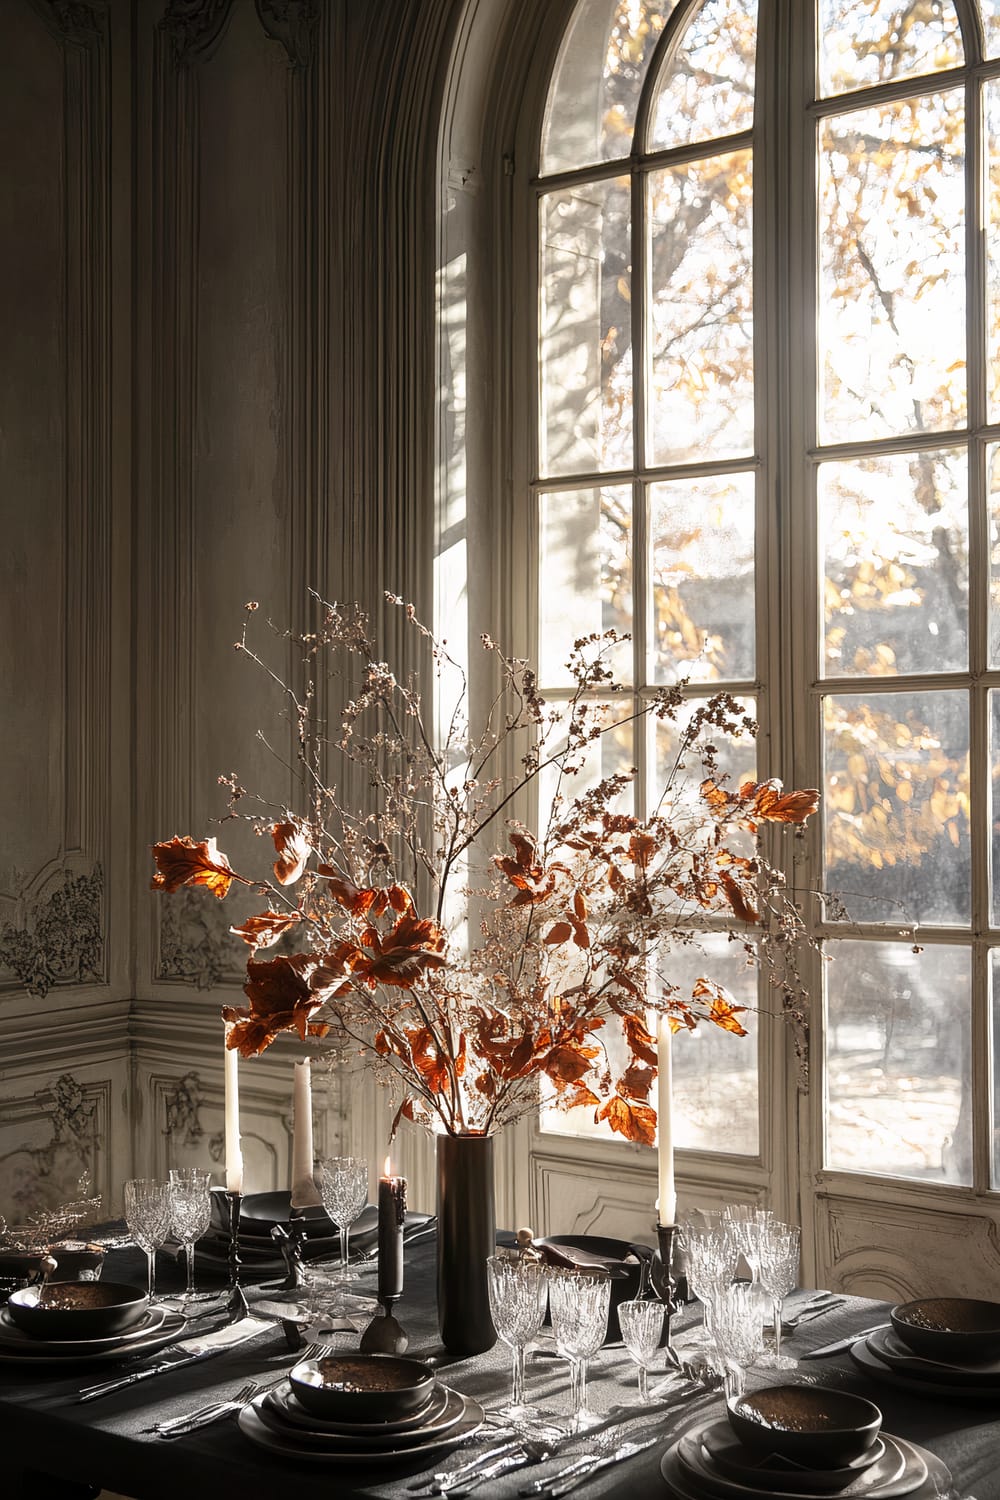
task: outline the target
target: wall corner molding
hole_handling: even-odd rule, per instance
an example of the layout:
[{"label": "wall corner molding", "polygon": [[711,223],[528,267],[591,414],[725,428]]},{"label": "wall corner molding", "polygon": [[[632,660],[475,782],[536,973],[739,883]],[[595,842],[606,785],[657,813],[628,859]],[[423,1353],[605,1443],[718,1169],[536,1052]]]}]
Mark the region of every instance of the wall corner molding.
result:
[{"label": "wall corner molding", "polygon": [[255,0],[257,14],[266,36],[283,46],[292,69],[305,69],[311,64],[315,50],[319,13],[316,0]]},{"label": "wall corner molding", "polygon": [[169,38],[173,63],[178,70],[208,60],[219,45],[230,20],[234,0],[170,0],[158,25],[159,31]]},{"label": "wall corner molding", "polygon": [[109,0],[31,0],[32,6],[53,35],[66,45],[87,48],[99,47],[105,42],[108,28],[108,14]]}]

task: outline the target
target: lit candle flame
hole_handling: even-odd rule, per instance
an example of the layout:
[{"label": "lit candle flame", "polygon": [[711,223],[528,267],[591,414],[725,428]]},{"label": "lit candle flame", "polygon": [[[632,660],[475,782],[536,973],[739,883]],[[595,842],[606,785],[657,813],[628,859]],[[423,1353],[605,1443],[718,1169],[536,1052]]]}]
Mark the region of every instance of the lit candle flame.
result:
[{"label": "lit candle flame", "polygon": [[392,1176],[390,1155],[387,1155],[384,1162],[384,1177],[388,1179]]}]

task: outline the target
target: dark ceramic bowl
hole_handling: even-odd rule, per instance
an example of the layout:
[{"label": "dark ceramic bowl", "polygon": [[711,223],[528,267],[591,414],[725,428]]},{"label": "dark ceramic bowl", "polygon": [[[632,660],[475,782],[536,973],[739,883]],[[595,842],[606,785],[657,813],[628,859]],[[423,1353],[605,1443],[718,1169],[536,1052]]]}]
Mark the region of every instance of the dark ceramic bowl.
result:
[{"label": "dark ceramic bowl", "polygon": [[[271,1229],[279,1224],[288,1229],[291,1219],[291,1196],[289,1191],[276,1191],[265,1193],[246,1194],[240,1201],[240,1231],[250,1238],[269,1239]],[[337,1231],[322,1206],[316,1206],[298,1211],[297,1220],[308,1238],[330,1237]],[[228,1223],[223,1202],[224,1193],[219,1189],[212,1192],[212,1223],[215,1228],[227,1232]]]},{"label": "dark ceramic bowl", "polygon": [[895,1333],[915,1352],[931,1359],[960,1364],[980,1362],[1000,1357],[1000,1303],[961,1298],[924,1298],[891,1309],[890,1317]]},{"label": "dark ceramic bowl", "polygon": [[583,1235],[541,1237],[534,1242],[539,1247],[551,1246],[564,1253],[567,1261],[584,1269],[597,1267],[605,1269],[612,1277],[606,1344],[620,1341],[621,1333],[617,1309],[620,1303],[637,1298],[642,1276],[642,1259],[650,1256],[652,1252],[647,1247],[608,1237]]},{"label": "dark ceramic bowl", "polygon": [[52,1283],[44,1289],[45,1303],[38,1305],[43,1288],[36,1286],[26,1287],[12,1293],[6,1305],[13,1322],[26,1333],[36,1338],[73,1341],[110,1337],[128,1330],[139,1322],[148,1309],[148,1297],[141,1288],[102,1281]]},{"label": "dark ceramic bowl", "polygon": [[417,1361],[388,1355],[343,1354],[302,1361],[290,1371],[289,1378],[294,1395],[303,1407],[317,1417],[330,1421],[356,1423],[395,1422],[416,1415],[430,1400],[436,1381],[435,1373],[430,1367]]},{"label": "dark ceramic bowl", "polygon": [[783,1385],[745,1394],[727,1404],[728,1419],[740,1443],[758,1454],[773,1454],[810,1468],[845,1466],[868,1450],[877,1440],[883,1417],[878,1407],[865,1399],[843,1391],[819,1387]]}]

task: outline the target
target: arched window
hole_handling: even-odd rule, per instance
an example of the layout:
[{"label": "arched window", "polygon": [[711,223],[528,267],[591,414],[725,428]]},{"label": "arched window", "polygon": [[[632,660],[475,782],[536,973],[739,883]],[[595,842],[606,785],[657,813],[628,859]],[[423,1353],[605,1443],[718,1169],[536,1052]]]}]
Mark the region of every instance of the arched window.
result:
[{"label": "arched window", "polygon": [[[759,715],[759,771],[824,790],[823,818],[794,878],[840,896],[808,908],[829,960],[815,969],[811,1103],[784,1120],[805,1194],[847,1172],[989,1192],[1000,1173],[992,1129],[993,984],[1000,953],[1000,886],[992,791],[1000,750],[1000,113],[1000,4],[860,0],[580,0],[569,16],[552,70],[529,197],[537,248],[537,399],[531,424],[528,531],[533,540],[534,639],[545,696],[559,698],[561,643],[585,630],[618,626],[634,638],[619,666],[638,696],[683,677],[692,700],[725,685]],[[788,1055],[760,1026],[765,1087],[755,1081],[753,1048],[733,1038],[704,1036],[674,1050],[682,1145],[766,1160],[767,1112],[782,1111]],[[653,740],[619,749],[639,770],[639,803],[668,747]],[[751,1004],[753,983],[720,948],[724,977]],[[551,1115],[547,1130],[592,1129]]]}]

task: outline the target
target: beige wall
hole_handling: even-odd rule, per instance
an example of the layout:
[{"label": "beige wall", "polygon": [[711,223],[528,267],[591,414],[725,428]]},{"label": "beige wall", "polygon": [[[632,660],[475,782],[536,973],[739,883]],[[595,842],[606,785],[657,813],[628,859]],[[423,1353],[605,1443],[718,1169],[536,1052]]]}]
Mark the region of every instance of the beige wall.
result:
[{"label": "beige wall", "polygon": [[[226,931],[235,914],[217,903],[149,894],[149,843],[177,832],[203,836],[224,807],[217,774],[233,769],[283,795],[283,775],[252,742],[257,727],[274,728],[274,704],[230,649],[250,597],[282,624],[303,622],[307,587],[377,603],[383,586],[427,602],[433,530],[433,264],[438,98],[455,6],[448,0],[400,0],[391,13],[360,0],[275,5],[272,0],[5,1],[0,18],[0,163],[4,225],[0,241],[0,484],[4,545],[0,553],[0,1211],[15,1215],[68,1193],[85,1166],[112,1203],[129,1171],[218,1158],[222,1120],[220,1004],[238,997],[240,954]],[[245,1146],[251,1187],[287,1182],[291,1045],[243,1068]],[[355,1081],[316,1091],[320,1146],[378,1150],[380,1103]]]}]

